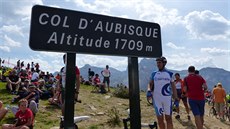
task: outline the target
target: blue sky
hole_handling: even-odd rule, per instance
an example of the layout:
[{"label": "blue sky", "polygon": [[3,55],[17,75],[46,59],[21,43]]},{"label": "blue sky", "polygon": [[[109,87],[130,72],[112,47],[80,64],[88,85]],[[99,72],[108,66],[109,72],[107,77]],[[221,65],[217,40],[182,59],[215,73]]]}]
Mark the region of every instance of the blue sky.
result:
[{"label": "blue sky", "polygon": [[[106,15],[126,18],[144,21],[159,23],[161,27],[161,36],[162,40],[163,54],[168,60],[167,68],[178,70],[184,70],[190,65],[195,65],[198,69],[206,67],[218,67],[230,71],[230,0],[93,0],[13,0],[0,0],[0,58],[11,61],[10,63],[15,64],[18,59],[23,60],[26,64],[31,61],[40,63],[42,70],[47,70],[51,72],[59,71],[63,64],[62,61],[62,57],[63,53],[46,52],[34,51],[29,48],[29,39],[30,21],[31,9],[33,5],[37,4],[62,8]],[[77,54],[76,58],[78,67],[82,67],[86,64],[102,67],[108,64],[109,65],[120,70],[125,70],[127,67],[127,57],[104,56],[85,54]]]}]

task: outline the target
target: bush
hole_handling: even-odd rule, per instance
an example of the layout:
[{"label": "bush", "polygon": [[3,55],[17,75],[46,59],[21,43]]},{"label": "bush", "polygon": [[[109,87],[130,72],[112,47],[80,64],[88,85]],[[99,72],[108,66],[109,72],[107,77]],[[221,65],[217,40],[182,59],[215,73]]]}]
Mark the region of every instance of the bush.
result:
[{"label": "bush", "polygon": [[120,117],[119,112],[116,107],[112,107],[112,109],[108,111],[108,114],[109,118],[107,123],[111,126],[115,127],[116,125],[120,126],[121,125],[121,121],[119,115]]},{"label": "bush", "polygon": [[128,99],[129,97],[129,89],[125,86],[120,86],[118,87],[117,87],[113,93],[114,95],[115,96],[119,98],[123,98]]}]

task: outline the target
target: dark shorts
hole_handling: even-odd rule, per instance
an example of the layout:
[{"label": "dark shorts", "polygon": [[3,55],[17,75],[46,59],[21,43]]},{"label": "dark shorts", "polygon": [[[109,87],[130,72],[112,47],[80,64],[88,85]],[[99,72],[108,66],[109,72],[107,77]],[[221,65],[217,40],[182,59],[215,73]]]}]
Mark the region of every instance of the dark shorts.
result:
[{"label": "dark shorts", "polygon": [[103,83],[107,83],[105,82],[110,83],[110,78],[108,77],[104,77]]},{"label": "dark shorts", "polygon": [[200,116],[204,116],[204,113],[205,109],[204,111],[205,104],[205,100],[193,100],[189,99],[188,101],[191,109],[193,113],[194,116],[199,115]]},{"label": "dark shorts", "polygon": [[[177,95],[179,99],[183,101],[183,103],[187,103],[187,97],[182,97],[182,93],[181,89],[177,89]],[[175,106],[179,107],[179,102],[178,105]]]}]

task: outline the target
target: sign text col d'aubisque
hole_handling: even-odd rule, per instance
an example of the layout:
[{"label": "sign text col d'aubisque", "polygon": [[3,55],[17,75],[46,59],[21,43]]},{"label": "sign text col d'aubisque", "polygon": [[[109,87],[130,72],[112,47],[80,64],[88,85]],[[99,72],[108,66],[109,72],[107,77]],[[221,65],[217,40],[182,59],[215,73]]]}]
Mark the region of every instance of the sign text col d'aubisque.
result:
[{"label": "sign text col d'aubisque", "polygon": [[138,57],[157,57],[162,55],[161,35],[160,26],[155,23],[146,22],[133,20],[101,15],[88,13],[57,8],[35,5],[32,9],[32,13],[29,45],[31,49],[41,51],[69,52],[75,53],[101,54],[106,55],[129,56]]}]

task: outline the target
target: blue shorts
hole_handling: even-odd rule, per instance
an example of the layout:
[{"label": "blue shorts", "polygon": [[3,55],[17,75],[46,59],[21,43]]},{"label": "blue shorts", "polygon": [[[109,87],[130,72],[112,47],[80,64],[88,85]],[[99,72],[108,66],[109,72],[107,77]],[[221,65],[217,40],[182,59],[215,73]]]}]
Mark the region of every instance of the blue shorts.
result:
[{"label": "blue shorts", "polygon": [[188,102],[189,100],[189,104],[194,116],[199,115],[199,116],[203,116],[204,114],[205,100],[193,100],[189,99]]}]

